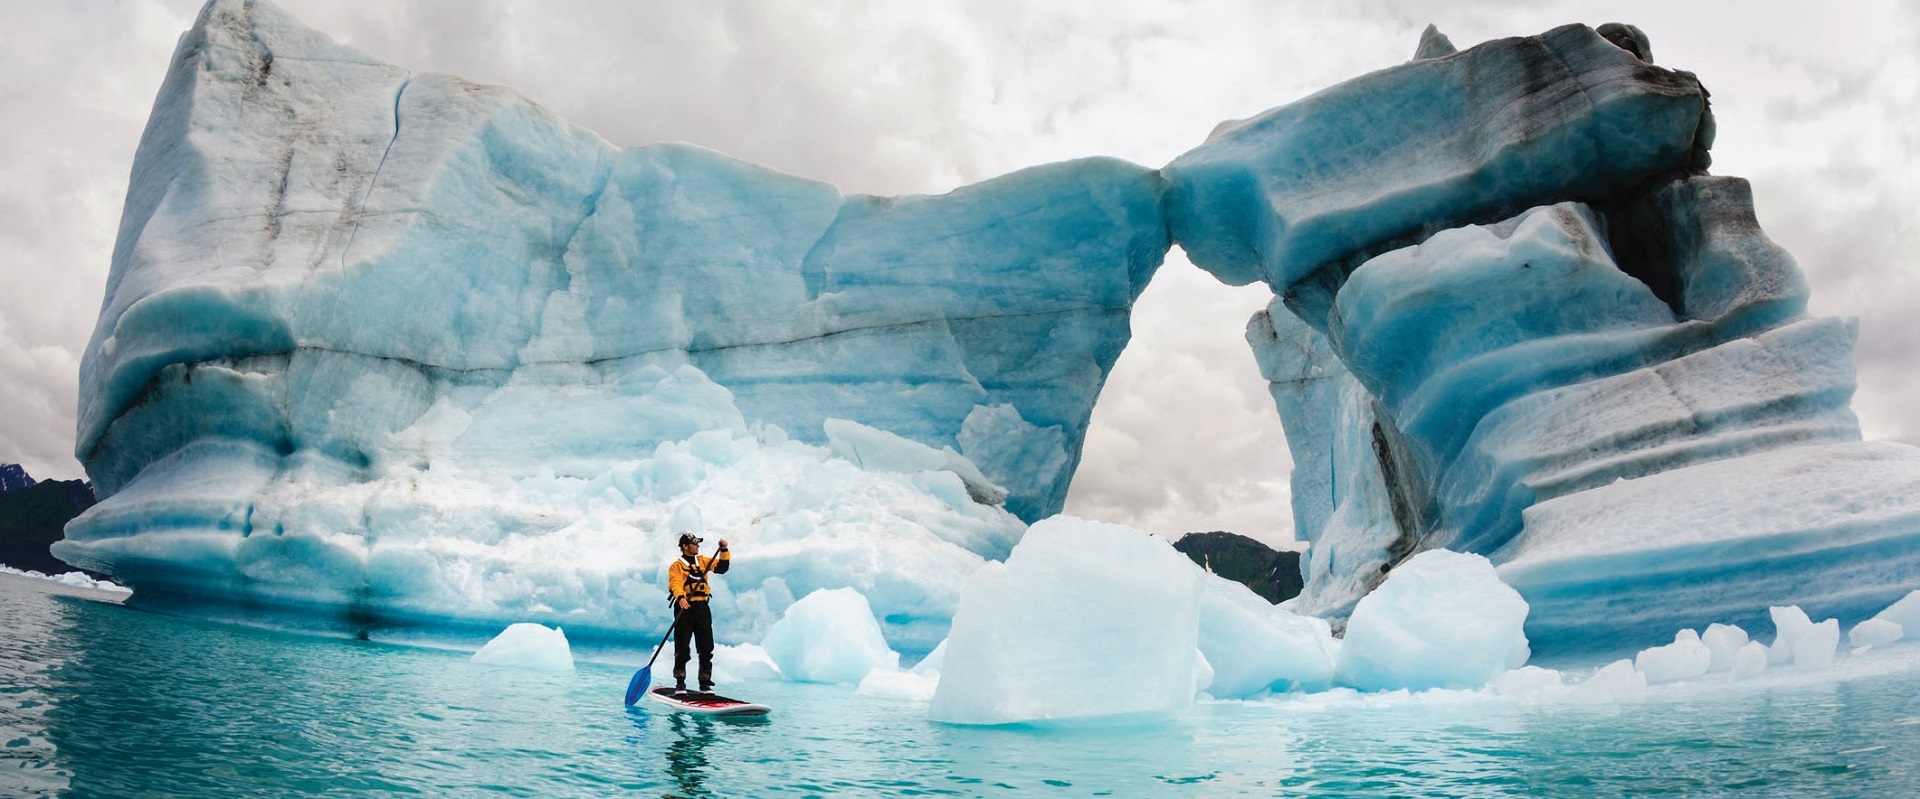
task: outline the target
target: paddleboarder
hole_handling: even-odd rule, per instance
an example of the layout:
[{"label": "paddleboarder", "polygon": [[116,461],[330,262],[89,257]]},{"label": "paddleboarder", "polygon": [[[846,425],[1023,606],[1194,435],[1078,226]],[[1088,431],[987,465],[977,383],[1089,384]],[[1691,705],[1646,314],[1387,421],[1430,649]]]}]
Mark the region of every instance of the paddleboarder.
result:
[{"label": "paddleboarder", "polygon": [[701,692],[711,692],[713,688],[712,672],[713,646],[712,620],[710,608],[711,590],[708,580],[709,574],[726,574],[730,564],[730,553],[726,539],[719,540],[716,554],[710,557],[702,557],[698,552],[703,539],[691,533],[683,533],[679,539],[680,557],[670,565],[668,579],[669,593],[679,612],[674,625],[674,674],[677,690],[684,691],[687,666],[693,650],[697,650],[699,661],[698,685]]}]

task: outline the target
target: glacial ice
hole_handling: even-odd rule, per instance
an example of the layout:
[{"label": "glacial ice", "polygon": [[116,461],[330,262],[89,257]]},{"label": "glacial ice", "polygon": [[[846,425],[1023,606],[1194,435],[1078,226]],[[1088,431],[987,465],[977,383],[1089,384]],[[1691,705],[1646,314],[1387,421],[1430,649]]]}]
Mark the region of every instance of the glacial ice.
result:
[{"label": "glacial ice", "polygon": [[[714,577],[716,634],[725,643],[757,642],[795,599],[822,588],[854,587],[868,598],[900,651],[925,652],[943,637],[966,575],[986,560],[969,546],[993,553],[1011,548],[1023,526],[1003,509],[971,502],[957,477],[868,471],[765,426],[751,431],[735,412],[730,426],[659,445],[629,460],[610,460],[597,472],[555,473],[550,465],[521,476],[465,471],[452,462],[391,481],[340,484],[298,470],[276,475],[276,459],[235,443],[199,443],[171,456],[176,461],[118,495],[116,504],[99,506],[58,545],[68,559],[96,557],[147,581],[138,585],[149,602],[166,601],[169,589],[252,596],[262,612],[271,600],[323,620],[325,607],[360,607],[385,616],[384,629],[413,626],[487,626],[494,619],[533,619],[589,638],[665,629],[672,615],[665,594],[665,570],[689,516],[701,520],[709,537],[729,537],[735,554],[730,572]],[[694,369],[668,376],[681,382],[691,409],[725,414],[725,398]],[[428,453],[446,450],[463,426],[443,424],[437,413],[408,433]],[[153,519],[171,520],[176,529],[151,529]]]},{"label": "glacial ice", "polygon": [[1700,637],[1701,641],[1709,650],[1710,656],[1708,672],[1713,673],[1727,672],[1732,670],[1737,653],[1750,642],[1749,635],[1739,626],[1715,623],[1709,625],[1706,630]]},{"label": "glacial ice", "polygon": [[1004,563],[988,563],[968,578],[947,641],[938,685],[928,710],[932,720],[974,725],[1052,722],[1108,716],[1160,717],[1180,713],[1194,701],[1200,669],[1199,630],[1205,588],[1199,568],[1165,541],[1126,527],[1057,516],[1032,525]]},{"label": "glacial ice", "polygon": [[1817,669],[1829,667],[1834,663],[1840,638],[1839,622],[1835,619],[1814,623],[1800,607],[1789,606],[1769,608],[1776,630],[1776,637],[1768,652],[1770,665],[1789,664],[1796,667]]},{"label": "glacial ice", "polygon": [[543,671],[573,671],[574,665],[571,649],[563,630],[533,623],[516,623],[509,626],[488,642],[471,657],[473,662],[489,665]]},{"label": "glacial ice", "polygon": [[1767,646],[1751,641],[1741,646],[1735,653],[1730,670],[1732,679],[1737,681],[1751,678],[1763,673],[1769,664],[1769,654]]},{"label": "glacial ice", "polygon": [[[213,0],[180,42],[138,154],[100,321],[84,362],[78,451],[104,501],[74,524],[62,556],[126,577],[147,604],[227,602],[333,619],[345,630],[534,617],[590,634],[655,627],[661,616],[640,587],[671,552],[657,541],[663,516],[691,494],[727,494],[707,510],[713,528],[773,544],[743,566],[749,592],[776,578],[797,594],[819,587],[859,587],[886,619],[944,628],[958,582],[981,557],[1004,557],[1025,521],[1057,512],[1074,469],[1095,395],[1128,337],[1128,311],[1168,248],[1156,171],[1103,158],[1036,167],[934,197],[860,197],[683,144],[618,149],[506,90],[384,65],[306,28],[269,3]],[[734,639],[754,638],[791,597],[765,594]],[[890,459],[859,446],[883,434],[942,457]],[[798,445],[884,460],[857,478]],[[904,563],[833,562],[850,552],[885,549]],[[871,434],[829,435],[828,419],[845,419]],[[910,504],[916,523],[876,526]]]},{"label": "glacial ice", "polygon": [[1393,570],[1378,588],[1360,600],[1352,612],[1339,653],[1337,679],[1343,684],[1362,690],[1469,688],[1484,686],[1503,673],[1524,666],[1531,653],[1522,628],[1528,614],[1528,604],[1499,578],[1490,562],[1476,555],[1434,549],[1412,557]]},{"label": "glacial ice", "polygon": [[1336,287],[1342,261],[1442,229],[1500,218],[1528,207],[1576,196],[1609,196],[1661,172],[1690,165],[1706,112],[1705,94],[1691,75],[1651,67],[1582,26],[1570,25],[1533,37],[1496,40],[1447,57],[1417,60],[1347,82],[1252,118],[1220,125],[1206,143],[1168,164],[1168,223],[1194,263],[1234,286],[1260,280],[1322,313],[1302,313],[1320,329],[1326,309],[1310,286]]},{"label": "glacial ice", "polygon": [[1650,684],[1696,679],[1709,673],[1714,663],[1715,653],[1693,629],[1685,629],[1676,634],[1673,643],[1641,650],[1634,658],[1634,668],[1645,675]]},{"label": "glacial ice", "polygon": [[1898,624],[1905,630],[1920,630],[1920,589],[1907,594],[1877,613],[1872,618]]},{"label": "glacial ice", "polygon": [[71,587],[118,593],[131,593],[130,589],[121,586],[109,580],[96,580],[79,571],[67,572],[51,576],[35,570],[22,570],[0,564],[0,574],[8,574],[40,580],[44,580]]},{"label": "glacial ice", "polygon": [[889,648],[866,597],[852,588],[816,590],[792,604],[766,634],[761,644],[782,675],[802,682],[859,684],[872,670],[896,670],[900,655]]},{"label": "glacial ice", "polygon": [[1909,499],[1920,480],[1920,449],[1884,442],[1862,443],[1847,401],[1853,389],[1851,321],[1805,317],[1805,286],[1788,258],[1757,232],[1742,183],[1696,177],[1661,190],[1666,210],[1690,220],[1685,242],[1633,243],[1680,259],[1666,298],[1619,260],[1623,222],[1579,203],[1542,206],[1495,224],[1450,229],[1366,260],[1343,279],[1326,333],[1284,318],[1279,301],[1250,324],[1248,334],[1282,411],[1296,409],[1288,438],[1296,453],[1295,494],[1315,499],[1295,513],[1299,535],[1315,542],[1300,606],[1336,618],[1379,580],[1377,570],[1423,549],[1441,547],[1485,554],[1531,605],[1527,632],[1537,651],[1568,654],[1640,648],[1673,631],[1720,621],[1756,625],[1768,606],[1794,604],[1842,618],[1861,619],[1920,580],[1913,547],[1920,511]]},{"label": "glacial ice", "polygon": [[1885,647],[1898,642],[1904,635],[1904,628],[1899,624],[1878,618],[1870,618],[1854,626],[1848,633],[1848,643],[1854,647]]},{"label": "glacial ice", "polygon": [[[1808,286],[1791,257],[1760,232],[1745,181],[1705,174],[1716,125],[1693,75],[1651,65],[1644,36],[1609,39],[1578,25],[1459,50],[1433,29],[1413,59],[1235,123],[1158,171],[1103,157],[1033,167],[934,197],[860,197],[681,143],[618,148],[506,90],[385,65],[306,28],[264,0],[211,0],[179,45],[137,154],[99,321],[82,365],[77,451],[103,501],[70,525],[56,555],[135,587],[134,603],[377,637],[423,628],[490,634],[508,620],[567,626],[577,641],[661,630],[671,617],[661,589],[679,531],[731,540],[735,567],[714,582],[717,632],[746,673],[851,682],[897,696],[922,690],[934,671],[900,672],[887,654],[921,655],[945,639],[933,717],[970,724],[1175,712],[1195,696],[1240,697],[1328,686],[1482,685],[1535,653],[1639,652],[1655,677],[1692,672],[1704,647],[1710,672],[1757,673],[1771,652],[1802,666],[1832,659],[1840,623],[1861,620],[1920,585],[1920,449],[1861,439],[1851,410],[1853,323],[1807,316]],[[1129,335],[1130,307],[1176,241],[1199,267],[1230,284],[1265,281],[1275,296],[1246,332],[1286,428],[1306,589],[1289,611],[1269,608],[1138,532],[1058,517],[1095,400]],[[1732,635],[1794,605],[1833,622],[1786,618],[1772,648]],[[848,662],[814,663],[844,638],[814,636],[853,616],[863,620]],[[1628,690],[1648,677],[1623,660],[1588,682]],[[1698,642],[1648,650],[1676,630],[1706,628]]]},{"label": "glacial ice", "polygon": [[1198,625],[1198,647],[1213,673],[1205,692],[1216,698],[1249,698],[1272,692],[1323,690],[1331,685],[1340,645],[1325,620],[1273,606],[1244,585],[1206,573]]},{"label": "glacial ice", "polygon": [[764,648],[756,644],[722,645],[715,646],[714,665],[714,677],[717,684],[733,684],[749,680],[778,680],[783,676]]}]

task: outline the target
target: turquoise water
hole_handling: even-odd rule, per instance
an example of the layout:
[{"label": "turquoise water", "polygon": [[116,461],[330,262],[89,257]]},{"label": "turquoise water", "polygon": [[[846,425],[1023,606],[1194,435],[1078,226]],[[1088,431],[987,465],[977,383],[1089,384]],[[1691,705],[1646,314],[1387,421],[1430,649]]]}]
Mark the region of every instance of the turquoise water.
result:
[{"label": "turquoise water", "polygon": [[1622,704],[1531,703],[1477,695],[1347,696],[1246,703],[1203,703],[1181,720],[1141,728],[959,729],[927,722],[921,702],[858,695],[846,687],[750,682],[729,691],[774,705],[776,714],[760,722],[734,722],[621,707],[629,666],[582,664],[574,673],[550,674],[475,666],[464,653],[295,636],[152,615],[20,578],[0,578],[0,796],[589,796],[746,797],[773,796],[1613,796],[1636,795],[1920,796],[1920,674],[1919,657],[1851,660],[1838,671],[1739,688],[1661,690]]}]

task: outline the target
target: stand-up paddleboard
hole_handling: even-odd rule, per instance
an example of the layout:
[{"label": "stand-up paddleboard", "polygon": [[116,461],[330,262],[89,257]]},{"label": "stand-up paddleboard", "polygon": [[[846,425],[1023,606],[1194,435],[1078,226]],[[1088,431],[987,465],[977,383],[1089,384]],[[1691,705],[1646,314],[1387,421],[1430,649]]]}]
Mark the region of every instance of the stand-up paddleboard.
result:
[{"label": "stand-up paddleboard", "polygon": [[769,706],[730,698],[707,692],[680,690],[663,686],[650,690],[648,697],[677,711],[700,714],[722,716],[733,716],[766,715],[772,710]]}]

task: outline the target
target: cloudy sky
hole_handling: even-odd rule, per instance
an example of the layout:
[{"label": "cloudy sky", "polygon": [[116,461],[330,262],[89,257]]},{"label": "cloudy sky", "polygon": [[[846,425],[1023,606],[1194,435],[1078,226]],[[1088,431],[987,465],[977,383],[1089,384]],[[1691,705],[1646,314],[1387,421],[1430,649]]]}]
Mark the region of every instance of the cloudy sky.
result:
[{"label": "cloudy sky", "polygon": [[[1464,4],[1431,0],[1100,0],[1049,2],[630,2],[626,0],[284,0],[281,4],[312,26],[395,64],[509,86],[619,145],[686,140],[861,193],[937,193],[1033,164],[1103,154],[1157,167],[1200,142],[1219,121],[1244,117],[1409,57],[1425,24],[1436,23],[1461,48],[1495,37],[1533,34],[1562,23],[1634,22],[1650,34],[1657,64],[1696,72],[1711,91],[1719,127],[1714,172],[1752,179],[1762,225],[1798,258],[1815,285],[1814,311],[1861,318],[1860,389],[1854,403],[1869,438],[1920,439],[1920,0],[1851,0],[1845,3],[1537,0]],[[177,38],[198,10],[200,0],[0,0],[0,462],[21,462],[38,478],[81,477],[73,449],[78,364],[98,310],[133,151]],[[1241,334],[1245,319],[1267,301],[1263,287],[1226,288],[1192,267],[1175,250],[1135,310],[1135,334],[1098,405],[1068,511],[1166,533],[1227,528],[1279,543],[1290,538],[1285,440]]]}]

